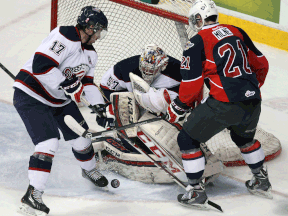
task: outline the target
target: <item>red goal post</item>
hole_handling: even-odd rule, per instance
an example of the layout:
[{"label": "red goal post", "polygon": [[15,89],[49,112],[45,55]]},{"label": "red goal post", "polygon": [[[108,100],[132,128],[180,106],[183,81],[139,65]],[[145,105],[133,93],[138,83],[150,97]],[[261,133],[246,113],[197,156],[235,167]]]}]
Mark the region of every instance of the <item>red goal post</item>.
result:
[{"label": "red goal post", "polygon": [[[94,83],[99,84],[102,76],[109,68],[122,59],[135,55],[139,55],[141,50],[146,44],[155,43],[159,45],[169,55],[181,60],[184,45],[195,33],[189,28],[187,14],[191,6],[193,0],[162,0],[156,5],[149,4],[136,0],[52,0],[51,7],[51,30],[57,26],[66,25],[76,25],[77,17],[82,7],[92,5],[100,8],[108,18],[108,33],[105,39],[96,42],[94,46],[97,52],[99,57],[95,72]],[[211,151],[228,166],[235,166],[246,165],[237,146],[231,141],[229,130],[224,130],[213,137],[206,143]],[[266,162],[279,155],[281,151],[281,143],[273,134],[269,133],[258,127],[255,138],[259,140],[262,145],[264,152]],[[205,90],[204,96],[209,93]]]}]

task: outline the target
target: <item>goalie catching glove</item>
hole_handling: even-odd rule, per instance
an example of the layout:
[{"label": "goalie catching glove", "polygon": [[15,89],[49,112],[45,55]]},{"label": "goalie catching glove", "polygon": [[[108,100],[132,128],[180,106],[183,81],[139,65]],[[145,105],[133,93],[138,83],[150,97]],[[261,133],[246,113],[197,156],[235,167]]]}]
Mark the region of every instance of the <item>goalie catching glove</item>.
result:
[{"label": "goalie catching glove", "polygon": [[185,117],[190,108],[190,107],[180,101],[179,97],[178,97],[173,101],[172,101],[168,107],[167,111],[168,117],[167,115],[167,120],[171,123],[176,123],[180,121],[184,120]]},{"label": "goalie catching glove", "polygon": [[89,107],[92,111],[92,113],[96,113],[97,114],[96,119],[97,124],[102,127],[106,129],[109,129],[115,127],[115,122],[114,124],[115,119],[114,112],[113,114],[112,104],[106,103],[108,104],[104,104],[90,105]]},{"label": "goalie catching glove", "polygon": [[66,79],[60,84],[60,88],[64,90],[64,92],[68,98],[69,98],[75,102],[78,103],[82,102],[81,101],[81,97],[83,93],[84,86],[82,84],[80,80],[77,76],[73,74],[70,79]]}]

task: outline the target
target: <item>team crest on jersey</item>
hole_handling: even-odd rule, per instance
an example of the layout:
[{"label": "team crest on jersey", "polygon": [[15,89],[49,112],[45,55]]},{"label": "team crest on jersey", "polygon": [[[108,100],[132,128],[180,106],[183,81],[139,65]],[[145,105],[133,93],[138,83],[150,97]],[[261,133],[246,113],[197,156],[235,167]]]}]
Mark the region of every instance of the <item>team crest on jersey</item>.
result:
[{"label": "team crest on jersey", "polygon": [[247,90],[245,94],[245,95],[247,98],[255,95],[255,91],[251,91]]},{"label": "team crest on jersey", "polygon": [[71,68],[72,67],[66,67],[62,72],[62,73],[66,78],[67,79],[71,79],[73,74],[77,76],[78,78],[82,79],[88,72],[90,68],[89,66],[85,64],[81,64],[81,65]]},{"label": "team crest on jersey", "polygon": [[73,68],[68,67],[64,69],[62,73],[66,78],[66,79],[70,80],[71,79],[73,74],[72,69]]},{"label": "team crest on jersey", "polygon": [[194,43],[192,43],[189,41],[188,41],[185,46],[184,49],[185,51],[189,49],[194,46]]}]

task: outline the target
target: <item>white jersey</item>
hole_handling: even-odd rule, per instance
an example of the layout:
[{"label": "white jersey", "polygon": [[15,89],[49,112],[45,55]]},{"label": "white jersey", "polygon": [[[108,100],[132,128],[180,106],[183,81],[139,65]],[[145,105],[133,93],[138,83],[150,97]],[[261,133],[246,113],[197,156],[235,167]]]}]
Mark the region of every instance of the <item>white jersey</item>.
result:
[{"label": "white jersey", "polygon": [[98,60],[98,56],[92,45],[82,44],[81,41],[80,34],[77,28],[73,26],[60,26],[51,31],[47,38],[45,38],[30,59],[26,63],[17,75],[13,86],[20,89],[29,95],[45,104],[54,107],[60,107],[66,105],[72,101],[66,97],[64,91],[60,88],[60,84],[73,73],[80,78],[84,88],[85,98],[89,101],[91,105],[100,104],[104,104],[103,98],[97,87],[93,82],[95,66]]}]

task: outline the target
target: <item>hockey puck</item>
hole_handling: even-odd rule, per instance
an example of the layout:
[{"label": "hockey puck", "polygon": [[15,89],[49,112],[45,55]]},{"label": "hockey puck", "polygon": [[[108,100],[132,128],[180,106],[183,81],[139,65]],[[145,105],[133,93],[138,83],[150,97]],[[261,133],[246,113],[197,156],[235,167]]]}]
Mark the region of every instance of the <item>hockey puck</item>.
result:
[{"label": "hockey puck", "polygon": [[118,188],[120,185],[120,181],[117,179],[113,179],[111,182],[111,186],[114,188]]}]

